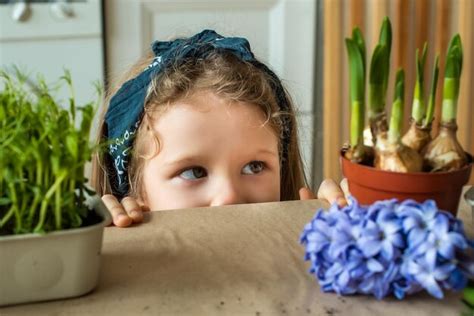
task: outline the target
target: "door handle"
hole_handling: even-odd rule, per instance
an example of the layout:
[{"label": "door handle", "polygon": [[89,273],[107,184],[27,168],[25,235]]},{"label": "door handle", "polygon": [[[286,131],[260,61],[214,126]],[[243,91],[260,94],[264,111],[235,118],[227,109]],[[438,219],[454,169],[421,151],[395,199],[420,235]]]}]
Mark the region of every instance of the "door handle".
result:
[{"label": "door handle", "polygon": [[14,4],[13,7],[11,16],[14,21],[19,22],[23,22],[27,21],[30,17],[31,15],[31,11],[30,4],[26,1],[19,1]]},{"label": "door handle", "polygon": [[65,19],[70,18],[74,16],[74,11],[72,5],[66,0],[58,0],[51,4],[50,9],[54,16],[60,19]]}]

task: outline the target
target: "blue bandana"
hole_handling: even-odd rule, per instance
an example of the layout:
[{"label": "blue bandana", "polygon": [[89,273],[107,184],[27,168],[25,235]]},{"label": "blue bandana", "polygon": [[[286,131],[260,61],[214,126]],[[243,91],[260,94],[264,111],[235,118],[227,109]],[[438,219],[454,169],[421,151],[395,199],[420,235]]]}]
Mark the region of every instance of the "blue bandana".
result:
[{"label": "blue bandana", "polygon": [[[205,30],[189,38],[178,39],[171,41],[157,41],[152,44],[152,50],[155,56],[151,64],[137,77],[126,82],[111,99],[105,118],[106,128],[106,136],[110,142],[109,149],[109,159],[113,167],[108,170],[112,193],[119,198],[123,197],[129,192],[128,170],[129,154],[133,144],[134,136],[143,116],[144,106],[149,84],[158,75],[171,64],[190,58],[205,58],[212,52],[230,52],[242,60],[248,62],[261,69],[272,78],[271,84],[276,96],[281,111],[288,112],[289,106],[284,90],[279,79],[268,67],[256,60],[250,48],[249,42],[245,38],[231,37],[224,37],[211,30]],[[291,129],[288,116],[284,115],[282,119],[282,142],[283,146],[282,161],[286,160]]]}]

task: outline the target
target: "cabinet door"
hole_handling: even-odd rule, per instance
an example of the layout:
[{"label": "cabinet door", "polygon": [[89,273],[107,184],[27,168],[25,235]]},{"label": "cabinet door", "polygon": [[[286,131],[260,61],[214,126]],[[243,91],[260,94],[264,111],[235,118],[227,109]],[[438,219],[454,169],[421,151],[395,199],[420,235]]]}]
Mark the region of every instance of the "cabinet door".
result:
[{"label": "cabinet door", "polygon": [[[56,81],[64,74],[64,69],[70,70],[72,75],[77,100],[79,104],[97,99],[94,82],[103,82],[103,50],[101,0],[88,0],[88,1],[64,3],[64,7],[56,7],[57,2],[38,1],[26,5],[30,13],[23,19],[15,19],[15,14],[19,12],[17,4],[13,1],[0,4],[0,65],[8,69],[14,65],[34,77],[40,72],[49,84]],[[69,97],[69,90],[59,91],[59,97],[64,100]],[[62,9],[68,11],[63,13]]]},{"label": "cabinet door", "polygon": [[316,4],[315,0],[245,0],[241,1],[223,0],[167,1],[163,0],[147,1],[110,0],[106,2],[107,57],[109,74],[113,77],[118,76],[139,58],[148,49],[151,42],[156,39],[165,40],[178,36],[188,36],[207,28],[216,30],[220,34],[228,36],[242,36],[248,39],[256,56],[271,67],[282,79],[293,97],[298,108],[297,118],[301,122],[300,127],[301,143],[307,174],[310,175],[313,143],[313,123],[314,65]]}]

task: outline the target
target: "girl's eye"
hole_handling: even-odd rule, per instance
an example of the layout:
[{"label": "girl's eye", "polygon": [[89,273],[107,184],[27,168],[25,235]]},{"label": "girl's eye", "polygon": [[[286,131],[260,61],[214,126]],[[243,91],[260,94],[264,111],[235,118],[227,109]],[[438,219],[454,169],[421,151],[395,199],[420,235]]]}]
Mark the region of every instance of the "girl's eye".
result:
[{"label": "girl's eye", "polygon": [[246,164],[242,170],[242,173],[248,175],[252,175],[257,174],[263,171],[265,167],[265,166],[264,162],[260,161],[253,161],[247,164]]},{"label": "girl's eye", "polygon": [[204,168],[200,167],[192,167],[182,172],[179,176],[184,179],[187,180],[197,180],[199,179],[207,176],[207,172]]}]

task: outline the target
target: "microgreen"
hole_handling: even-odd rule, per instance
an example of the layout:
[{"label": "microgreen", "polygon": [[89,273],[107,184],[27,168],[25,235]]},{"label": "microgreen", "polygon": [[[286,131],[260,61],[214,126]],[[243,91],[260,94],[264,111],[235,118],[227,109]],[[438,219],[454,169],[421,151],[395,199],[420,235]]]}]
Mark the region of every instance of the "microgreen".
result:
[{"label": "microgreen", "polygon": [[97,102],[91,102],[83,106],[76,105],[70,73],[66,71],[60,80],[60,84],[69,87],[71,93],[67,106],[63,105],[53,97],[51,89],[44,79],[39,78],[37,82],[33,82],[16,68],[13,74],[0,71],[0,83],[4,83],[0,91],[0,175],[0,235],[30,233],[42,233],[81,226],[90,212],[84,202],[87,194],[93,193],[86,185],[87,181],[84,169],[92,154],[99,147],[90,144],[90,132]]}]

